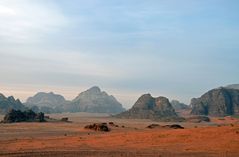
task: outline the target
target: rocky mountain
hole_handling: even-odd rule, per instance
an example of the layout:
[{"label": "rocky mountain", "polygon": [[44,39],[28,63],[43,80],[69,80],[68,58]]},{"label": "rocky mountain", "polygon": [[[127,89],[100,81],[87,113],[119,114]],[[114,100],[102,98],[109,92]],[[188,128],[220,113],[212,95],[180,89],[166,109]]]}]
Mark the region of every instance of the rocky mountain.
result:
[{"label": "rocky mountain", "polygon": [[230,88],[221,87],[209,91],[201,96],[200,98],[194,98],[191,100],[191,104],[192,108],[191,114],[198,115],[203,115],[218,116],[235,115],[239,114],[239,90]]},{"label": "rocky mountain", "polygon": [[25,108],[25,106],[21,103],[19,99],[14,100],[16,99],[12,96],[8,97],[6,97],[2,94],[0,94],[0,114],[4,114],[8,112],[9,110],[13,109],[20,110],[24,110]]},{"label": "rocky mountain", "polygon": [[32,97],[29,97],[26,102],[26,105],[30,106],[34,106],[43,107],[43,106],[54,107],[62,105],[66,103],[66,101],[64,97],[60,95],[56,94],[55,94],[52,92],[48,93],[40,92],[38,93]]},{"label": "rocky mountain", "polygon": [[235,89],[239,89],[239,84],[233,84],[226,86],[226,88]]},{"label": "rocky mountain", "polygon": [[172,99],[171,104],[175,110],[179,110],[190,109],[190,106],[180,102],[177,100],[173,100]]},{"label": "rocky mountain", "polygon": [[131,109],[122,113],[121,113],[115,116],[117,117],[122,118],[145,119],[154,119],[168,120],[175,119],[179,118],[176,113],[174,109],[167,98],[165,97],[159,97],[155,98],[153,97],[149,94],[144,94],[138,99]]},{"label": "rocky mountain", "polygon": [[32,97],[29,97],[26,102],[25,105],[30,108],[34,111],[37,112],[52,113],[56,112],[60,112],[64,111],[62,109],[65,104],[68,103],[63,96],[56,94],[55,94],[52,92],[48,93],[40,92],[38,93]]},{"label": "rocky mountain", "polygon": [[119,113],[125,110],[119,102],[111,95],[109,95],[105,92],[100,90],[100,88],[95,86],[79,94],[72,102],[65,106],[64,110],[66,110],[70,112],[83,112],[102,113]]}]

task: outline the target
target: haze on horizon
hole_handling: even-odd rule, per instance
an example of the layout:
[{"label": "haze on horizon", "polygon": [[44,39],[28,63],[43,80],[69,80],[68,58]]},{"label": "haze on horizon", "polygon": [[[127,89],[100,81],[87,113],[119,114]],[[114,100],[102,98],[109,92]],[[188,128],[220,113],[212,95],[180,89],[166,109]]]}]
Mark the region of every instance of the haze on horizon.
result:
[{"label": "haze on horizon", "polygon": [[27,97],[31,96],[40,91],[52,91],[63,95],[68,99],[72,99],[84,90],[96,85],[108,93],[113,95],[127,108],[131,107],[138,97],[145,93],[150,93],[154,96],[165,96],[171,99],[177,99],[188,104],[192,97],[198,97],[206,91],[212,88],[229,84],[238,83],[239,73],[239,0],[185,0],[181,1],[175,0],[93,0],[89,1],[83,0],[40,0],[0,0],[0,93],[11,95],[25,101]]}]

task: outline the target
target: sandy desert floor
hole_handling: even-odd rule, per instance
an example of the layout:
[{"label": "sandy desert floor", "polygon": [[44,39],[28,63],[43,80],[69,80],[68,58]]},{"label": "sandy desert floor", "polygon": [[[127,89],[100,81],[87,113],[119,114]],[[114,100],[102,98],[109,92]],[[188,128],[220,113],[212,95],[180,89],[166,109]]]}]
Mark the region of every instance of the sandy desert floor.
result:
[{"label": "sandy desert floor", "polygon": [[[59,119],[63,117],[69,117],[71,123],[61,122],[31,123],[0,124],[0,156],[27,156],[32,157],[45,156],[76,157],[74,156],[91,157],[95,156],[114,157],[129,157],[140,156],[144,157],[149,156],[156,157],[172,157],[176,156],[197,157],[239,157],[239,121],[235,118],[227,117],[223,119],[217,118],[213,118],[212,122],[208,123],[176,123],[185,127],[185,129],[148,129],[147,126],[153,123],[164,125],[169,123],[154,122],[149,120],[129,120],[112,118],[105,114],[97,114],[75,113],[73,114],[51,114],[50,117]],[[120,126],[118,127],[111,127],[111,132],[97,132],[84,129],[84,126],[88,124],[102,122],[111,122],[111,121]]]}]

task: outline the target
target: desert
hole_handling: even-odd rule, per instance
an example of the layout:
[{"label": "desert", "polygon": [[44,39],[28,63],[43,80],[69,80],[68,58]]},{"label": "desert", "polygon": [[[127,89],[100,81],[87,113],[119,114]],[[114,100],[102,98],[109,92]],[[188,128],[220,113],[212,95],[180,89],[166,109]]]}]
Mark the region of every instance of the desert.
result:
[{"label": "desert", "polygon": [[239,157],[239,27],[239,0],[64,0],[0,0],[0,157]]},{"label": "desert", "polygon": [[[177,156],[208,156],[213,157],[224,156],[237,157],[239,153],[238,147],[239,145],[239,119],[230,117],[220,118],[212,118],[211,122],[207,123],[193,123],[185,122],[177,123],[184,127],[184,129],[155,128],[151,129],[145,127],[155,123],[160,125],[175,124],[171,122],[157,122],[149,120],[123,119],[113,118],[106,114],[72,113],[65,113],[63,114],[50,114],[49,116],[56,119],[60,119],[62,117],[68,117],[70,122],[69,123],[63,122],[25,123],[1,124],[0,135],[0,156],[72,156],[144,156],[160,156],[164,157]],[[109,132],[93,131],[85,129],[84,126],[93,123],[104,123],[114,122],[118,127],[112,126],[114,127],[109,126],[111,130]]]}]

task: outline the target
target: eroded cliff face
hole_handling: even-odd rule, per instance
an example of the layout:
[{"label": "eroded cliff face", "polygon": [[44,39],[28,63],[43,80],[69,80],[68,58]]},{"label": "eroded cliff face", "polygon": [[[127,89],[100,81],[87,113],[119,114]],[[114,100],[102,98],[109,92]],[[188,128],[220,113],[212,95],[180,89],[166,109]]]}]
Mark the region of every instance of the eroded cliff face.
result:
[{"label": "eroded cliff face", "polygon": [[220,87],[221,88],[214,89],[209,91],[203,95],[199,98],[193,98],[191,101],[191,105],[192,109],[191,114],[200,115],[220,116],[232,115],[236,115],[239,114],[239,90],[237,89],[232,89]]}]

